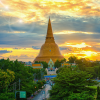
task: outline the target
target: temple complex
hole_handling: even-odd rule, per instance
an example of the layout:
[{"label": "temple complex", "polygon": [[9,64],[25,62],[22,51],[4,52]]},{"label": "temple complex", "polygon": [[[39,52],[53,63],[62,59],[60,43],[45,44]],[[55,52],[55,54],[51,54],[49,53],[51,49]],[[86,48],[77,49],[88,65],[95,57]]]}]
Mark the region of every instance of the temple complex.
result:
[{"label": "temple complex", "polygon": [[48,26],[46,38],[45,42],[42,46],[40,50],[39,54],[35,59],[33,62],[38,61],[46,61],[48,63],[50,60],[51,58],[54,63],[56,60],[62,60],[64,58],[61,54],[58,46],[55,42],[53,35],[51,23],[50,18],[49,19]]}]

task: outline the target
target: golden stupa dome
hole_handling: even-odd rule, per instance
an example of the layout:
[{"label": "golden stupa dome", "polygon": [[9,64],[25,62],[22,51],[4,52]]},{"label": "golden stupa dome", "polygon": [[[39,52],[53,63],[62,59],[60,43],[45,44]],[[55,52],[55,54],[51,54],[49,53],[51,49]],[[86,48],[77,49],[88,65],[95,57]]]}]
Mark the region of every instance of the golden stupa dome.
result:
[{"label": "golden stupa dome", "polygon": [[37,61],[46,61],[48,63],[50,59],[50,57],[53,61],[54,62],[57,60],[62,60],[64,58],[61,54],[58,46],[55,42],[53,35],[51,23],[50,18],[49,19],[48,26],[46,39],[44,44],[42,46],[40,50],[39,55],[35,58],[34,62]]}]

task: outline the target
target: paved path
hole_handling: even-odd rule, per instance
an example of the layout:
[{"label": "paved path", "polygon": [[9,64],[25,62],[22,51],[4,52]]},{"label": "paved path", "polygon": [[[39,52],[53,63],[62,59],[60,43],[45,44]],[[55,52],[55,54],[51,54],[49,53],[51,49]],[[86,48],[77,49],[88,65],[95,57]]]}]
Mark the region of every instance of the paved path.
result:
[{"label": "paved path", "polygon": [[[51,90],[51,86],[48,84],[46,84],[45,88],[37,95],[31,100],[43,100],[43,98],[46,98],[44,97],[49,98],[49,94],[48,90]],[[45,94],[44,92],[45,90]]]}]

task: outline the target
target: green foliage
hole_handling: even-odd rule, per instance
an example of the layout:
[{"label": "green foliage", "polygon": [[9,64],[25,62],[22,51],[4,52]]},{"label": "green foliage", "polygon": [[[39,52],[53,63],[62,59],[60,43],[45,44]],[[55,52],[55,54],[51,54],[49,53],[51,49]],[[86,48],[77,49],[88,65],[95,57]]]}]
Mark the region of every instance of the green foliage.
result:
[{"label": "green foliage", "polygon": [[[54,66],[58,68],[61,67],[61,63],[67,62],[66,61],[65,57],[64,59],[60,60],[62,61],[56,60],[56,61],[54,65]],[[35,61],[35,63],[42,63],[43,65],[44,70],[46,68],[48,68],[48,63],[43,61]]]},{"label": "green foliage", "polygon": [[38,84],[38,88],[42,88],[43,84],[43,82],[42,81],[38,81],[37,84]]},{"label": "green foliage", "polygon": [[8,86],[15,78],[14,73],[15,72],[11,71],[8,69],[5,71],[0,69],[0,89],[1,91],[0,92],[5,92],[6,91],[7,93]]},{"label": "green foliage", "polygon": [[44,80],[42,80],[43,84],[46,84],[46,81]]},{"label": "green foliage", "polygon": [[97,90],[97,100],[100,100],[100,87],[98,85]]},{"label": "green foliage", "polygon": [[71,56],[68,58],[69,62],[70,63],[74,63],[77,59],[77,57],[73,56]]},{"label": "green foliage", "polygon": [[14,93],[0,93],[0,100],[14,100]]},{"label": "green foliage", "polygon": [[32,69],[33,71],[33,68],[24,66],[24,64],[22,64],[16,60],[17,61],[12,62],[14,61],[9,61],[8,59],[6,60],[0,60],[1,64],[0,62],[0,68],[4,70],[5,71],[8,69],[12,71],[14,71],[15,75],[15,79],[14,82],[18,81],[20,77],[21,80],[22,79],[26,79],[32,76],[33,74]]},{"label": "green foliage", "polygon": [[61,67],[61,62],[58,60],[57,59],[54,65],[54,66],[58,68]]},{"label": "green foliage", "polygon": [[[22,82],[21,85],[21,89],[22,91],[26,91],[27,93],[27,97],[28,97],[33,93],[38,90],[38,85],[37,84],[32,82],[33,81],[29,81],[29,84],[28,81],[25,82]],[[35,89],[35,87],[36,87],[36,88]]]},{"label": "green foliage", "polygon": [[65,57],[64,59],[60,60],[62,61],[56,60],[56,62],[54,64],[55,67],[60,68],[61,67],[61,63],[67,62],[66,61]]},{"label": "green foliage", "polygon": [[[1,59],[0,62],[0,91],[1,93],[10,92],[8,91],[12,92],[13,90],[13,85],[16,81],[16,90],[19,90],[19,79],[21,80],[20,83],[20,90],[22,91],[26,91],[27,95],[27,97],[31,96],[31,94],[38,90],[40,85],[33,81],[34,79],[34,78],[39,80],[40,78],[41,80],[41,72],[45,72],[45,71],[43,68],[42,70],[38,69],[32,69],[34,68],[27,66],[29,67],[23,65],[22,63],[17,61],[17,60],[13,62],[14,61],[10,61],[8,58],[7,60]],[[41,85],[44,85],[44,83],[43,81]],[[9,99],[4,99],[7,100],[11,100]],[[1,97],[0,100],[2,100]],[[3,93],[2,95],[4,95]]]},{"label": "green foliage", "polygon": [[35,63],[42,63],[43,64],[43,68],[48,68],[48,63],[44,61],[35,61]]},{"label": "green foliage", "polygon": [[[83,92],[79,93],[72,93],[68,98],[68,100],[94,100],[94,97],[92,95],[88,95],[88,93],[86,92]],[[63,99],[66,100],[66,98]]]},{"label": "green foliage", "polygon": [[[96,61],[92,62],[88,59],[86,58],[82,58],[80,59],[76,59],[75,62],[77,65],[79,70],[88,72],[89,73],[93,75],[92,79],[93,78],[95,78],[99,77],[100,79],[100,65],[99,61]],[[71,56],[70,58],[72,58]]]},{"label": "green foliage", "polygon": [[[85,86],[97,84],[95,82],[91,80],[92,75],[87,73],[88,72],[82,71],[75,71],[70,69],[72,68],[69,68],[63,67],[57,76],[54,80],[55,81],[55,85],[53,86],[51,91],[50,92],[51,100],[68,100],[68,98],[70,98],[76,95],[76,94],[80,96],[76,98],[79,98],[84,96],[84,98],[86,97],[82,94],[85,92],[86,94],[84,95],[89,95],[88,98],[94,98],[93,97],[93,96],[96,91],[95,89],[91,89],[91,88]],[[70,99],[73,100],[77,100],[75,99]],[[78,99],[78,100],[82,100],[81,99]],[[86,99],[82,99],[83,100],[84,100]],[[91,100],[93,99],[89,99]]]},{"label": "green foliage", "polygon": [[47,71],[43,68],[42,70],[41,68],[41,73],[42,71],[44,75],[47,75]]},{"label": "green foliage", "polygon": [[65,58],[60,61],[62,63],[66,62],[66,59]]},{"label": "green foliage", "polygon": [[41,77],[41,70],[39,69],[33,69],[34,80],[35,79],[39,79],[40,81]]},{"label": "green foliage", "polygon": [[64,68],[70,68],[68,69],[72,70],[71,66],[63,66],[65,67],[60,67],[56,72],[57,74],[63,71]]},{"label": "green foliage", "polygon": [[44,68],[42,69],[33,69],[32,68],[33,72],[34,79],[39,79],[37,80],[43,79],[44,75],[47,75],[47,73]]}]

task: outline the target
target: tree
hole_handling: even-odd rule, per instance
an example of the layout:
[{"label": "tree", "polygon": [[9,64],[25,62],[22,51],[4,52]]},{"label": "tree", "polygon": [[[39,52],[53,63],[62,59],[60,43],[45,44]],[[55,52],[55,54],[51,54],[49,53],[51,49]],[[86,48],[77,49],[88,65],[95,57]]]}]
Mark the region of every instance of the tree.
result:
[{"label": "tree", "polygon": [[43,64],[43,68],[48,68],[48,63],[43,61],[41,63]]},{"label": "tree", "polygon": [[[90,95],[89,96],[87,92],[82,92],[80,93],[72,93],[68,98],[68,100],[94,100],[94,97]],[[64,99],[66,100],[66,98]]]},{"label": "tree", "polygon": [[14,93],[0,93],[0,100],[14,100],[15,96]]},{"label": "tree", "polygon": [[1,91],[0,92],[7,92],[8,86],[13,80],[14,82],[15,76],[14,75],[15,73],[14,72],[9,70],[8,68],[6,71],[6,72],[0,69],[0,89]]},{"label": "tree", "polygon": [[[96,84],[96,82],[91,80],[92,75],[87,73],[88,72],[82,71],[76,71],[72,70],[69,68],[64,67],[63,69],[62,67],[62,69],[54,80],[55,81],[55,85],[53,86],[51,91],[50,92],[51,100],[75,100],[77,99],[68,99],[73,95],[75,96],[76,94],[80,96],[76,98],[78,98],[84,96],[84,92],[86,96],[87,93],[92,99],[93,97],[93,96],[96,91],[95,89],[91,89],[87,86]],[[89,100],[87,99],[83,99],[84,100]],[[78,100],[82,100],[82,99],[78,99]]]},{"label": "tree", "polygon": [[58,60],[57,59],[54,65],[54,66],[58,68],[61,67],[61,62]]},{"label": "tree", "polygon": [[71,56],[68,58],[69,62],[70,63],[74,63],[77,59],[77,57],[73,56]]},{"label": "tree", "polygon": [[67,62],[66,61],[65,57],[64,59],[61,60],[61,63]]},{"label": "tree", "polygon": [[[33,69],[32,67],[28,66],[29,67],[23,65],[20,61],[19,63],[16,59],[14,62],[9,60],[9,59],[6,60],[2,59],[0,60],[0,100],[8,100],[13,100],[10,98],[13,98],[9,92],[9,91],[12,92],[13,90],[13,86],[15,83],[16,81],[16,90],[19,90],[19,78],[20,80],[20,90],[22,91],[26,91],[27,93],[27,97],[28,97],[37,90],[38,90],[38,88],[40,84],[38,84],[32,80],[34,80],[34,77],[38,79],[41,79],[41,70],[39,69]],[[45,71],[46,70],[42,69],[42,72],[45,73]],[[3,97],[1,96],[5,95],[4,96],[6,95],[8,97]],[[42,85],[45,83],[41,82],[44,83],[40,85]],[[34,74],[35,76],[32,75]],[[8,95],[7,93],[8,91]],[[3,98],[1,99],[1,98],[1,97]]]},{"label": "tree", "polygon": [[98,85],[97,90],[97,100],[100,100],[100,87]]},{"label": "tree", "polygon": [[48,63],[44,61],[35,61],[35,63],[42,63],[43,64],[43,68],[48,68]]}]

